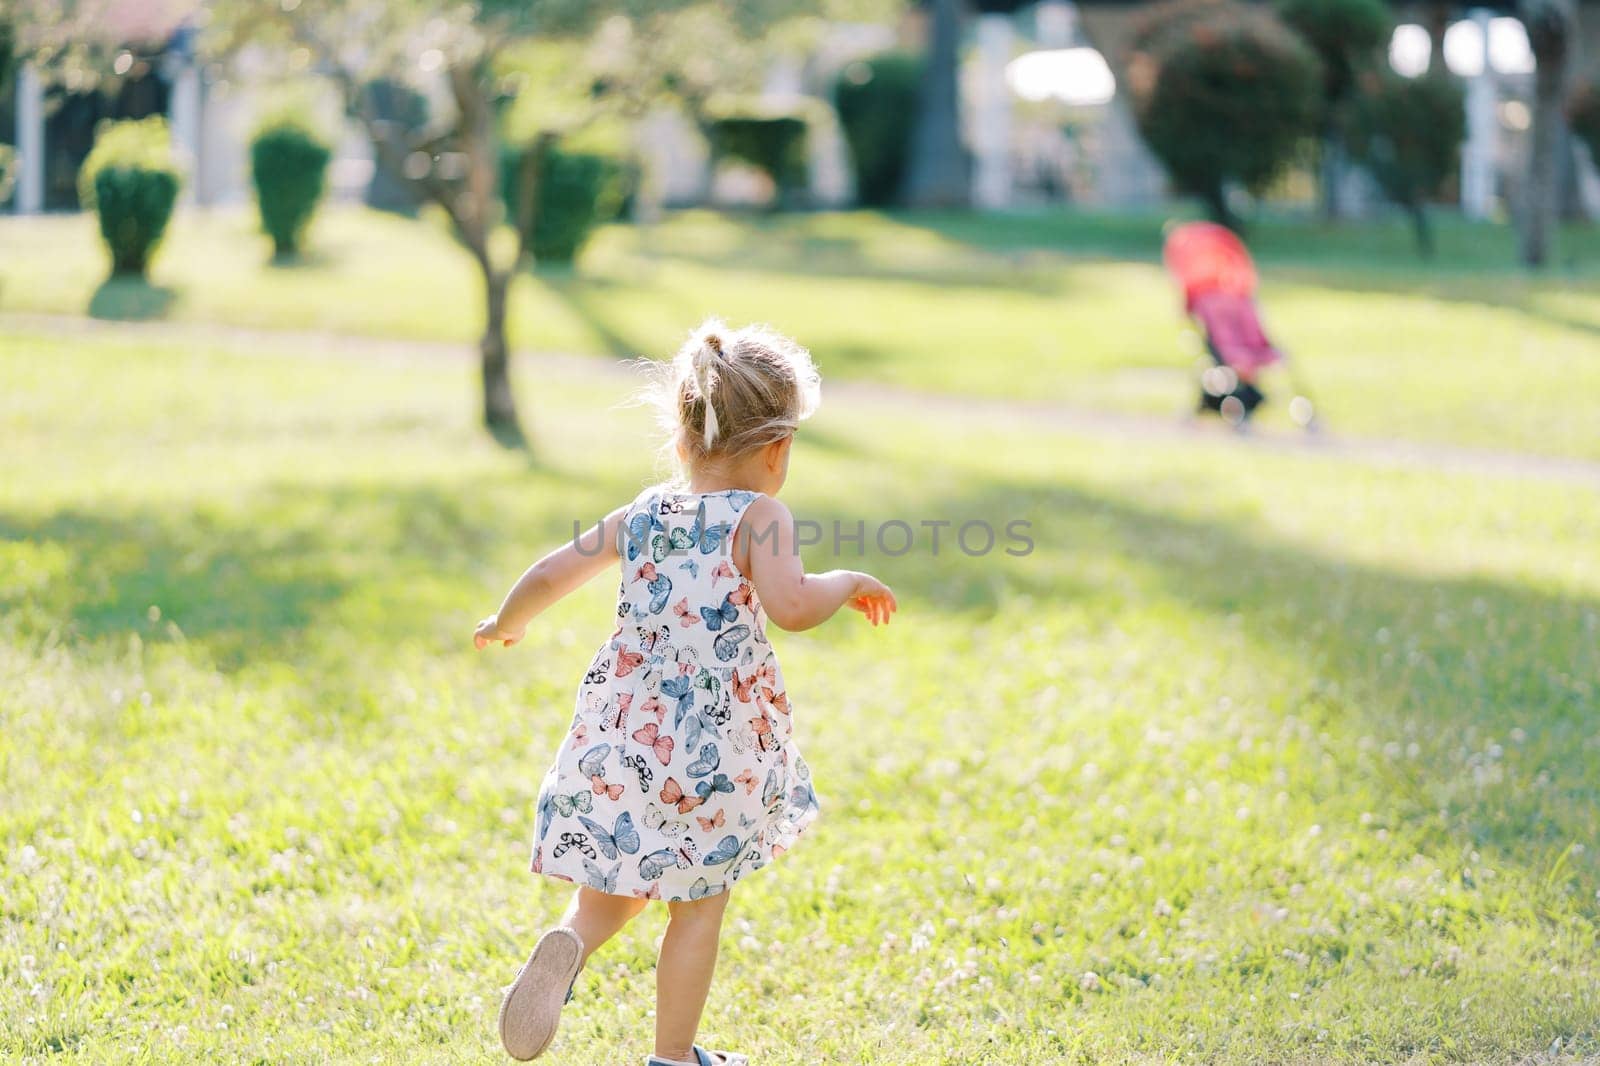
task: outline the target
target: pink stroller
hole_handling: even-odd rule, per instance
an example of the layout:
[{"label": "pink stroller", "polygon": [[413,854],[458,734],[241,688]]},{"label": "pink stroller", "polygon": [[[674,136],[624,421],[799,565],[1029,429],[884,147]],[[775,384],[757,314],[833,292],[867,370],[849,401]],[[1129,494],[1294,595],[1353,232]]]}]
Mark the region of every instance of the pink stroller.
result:
[{"label": "pink stroller", "polygon": [[[1248,251],[1236,235],[1218,224],[1195,221],[1175,227],[1167,237],[1162,255],[1167,269],[1184,291],[1185,309],[1200,330],[1213,363],[1202,375],[1198,411],[1214,411],[1235,427],[1243,424],[1266,398],[1256,383],[1261,370],[1276,364],[1289,365],[1286,356],[1265,334],[1256,305],[1257,272]],[[1303,393],[1290,404],[1290,415],[1298,424],[1310,428],[1314,411]]]}]

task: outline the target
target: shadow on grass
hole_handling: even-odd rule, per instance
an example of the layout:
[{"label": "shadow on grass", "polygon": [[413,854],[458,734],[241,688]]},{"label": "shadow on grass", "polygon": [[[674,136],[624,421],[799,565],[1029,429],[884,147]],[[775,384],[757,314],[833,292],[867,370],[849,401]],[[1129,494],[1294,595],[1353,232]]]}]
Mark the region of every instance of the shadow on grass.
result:
[{"label": "shadow on grass", "polygon": [[320,249],[304,249],[285,255],[273,254],[268,257],[266,264],[269,269],[288,271],[327,268],[335,263],[336,259]]},{"label": "shadow on grass", "polygon": [[[0,583],[0,613],[18,624],[18,632],[38,636],[54,632],[83,643],[117,643],[133,632],[148,641],[174,638],[205,647],[216,668],[230,672],[265,662],[293,662],[313,653],[308,643],[327,632],[332,613],[362,618],[363,641],[386,641],[414,635],[427,589],[453,588],[447,607],[459,607],[454,595],[483,576],[487,549],[507,537],[505,511],[529,507],[529,485],[564,481],[558,474],[534,469],[475,480],[471,487],[364,485],[318,487],[287,483],[257,494],[243,505],[173,509],[137,508],[113,514],[68,510],[37,518],[0,513],[0,549],[12,544],[23,560],[39,559],[49,578],[13,588]],[[638,490],[627,481],[601,484],[589,473],[585,490],[569,489],[570,513],[553,514],[545,507],[515,523],[517,544],[558,544],[572,535],[572,519],[589,523]]]},{"label": "shadow on grass", "polygon": [[[1409,222],[1398,216],[1328,226],[1318,220],[1261,212],[1247,220],[1246,241],[1269,275],[1274,268],[1313,273],[1380,275],[1386,284],[1451,280],[1458,281],[1475,274],[1514,278],[1531,276],[1519,261],[1512,226],[1445,217],[1434,218],[1437,252],[1432,260],[1419,256]],[[1180,203],[1162,212],[1088,213],[1060,210],[975,214],[968,212],[909,212],[890,216],[899,222],[926,229],[979,250],[998,252],[1038,249],[1055,251],[1077,258],[1113,258],[1159,264],[1166,221],[1190,221],[1203,217],[1191,203]],[[1593,277],[1600,258],[1600,237],[1592,227],[1579,224],[1562,227],[1558,263],[1550,277]]]},{"label": "shadow on grass", "polygon": [[[702,248],[669,228],[644,245],[645,255],[724,265],[732,261],[756,270],[780,269],[805,274],[871,277],[975,285],[1050,285],[1049,273],[1029,283],[1027,266],[1048,264],[1037,252],[1076,261],[1109,259],[1159,265],[1166,223],[1203,217],[1193,204],[1181,203],[1159,212],[1085,212],[1056,208],[993,213],[915,211],[861,212],[841,217],[861,219],[860,234],[816,233],[817,225],[840,229],[839,215],[823,215],[820,224],[804,214],[745,219],[735,235],[722,230]],[[1512,226],[1436,217],[1437,254],[1432,260],[1419,257],[1409,223],[1399,216],[1329,226],[1312,219],[1261,212],[1249,219],[1248,243],[1268,275],[1280,268],[1311,274],[1379,276],[1384,282],[1457,281],[1476,275],[1504,278],[1530,277],[1518,258]],[[872,243],[893,241],[884,226],[896,226],[940,238],[952,245],[922,269],[870,262]],[[1593,280],[1600,262],[1600,234],[1591,227],[1573,225],[1562,228],[1558,264],[1549,276]]]},{"label": "shadow on grass", "polygon": [[87,309],[89,316],[98,319],[120,321],[146,321],[162,319],[167,315],[177,296],[176,291],[166,286],[153,285],[143,277],[114,275],[103,282],[92,295]]},{"label": "shadow on grass", "polygon": [[[1481,787],[1472,775],[1497,772],[1489,758],[1440,766],[1405,758],[1376,768],[1399,816],[1431,826],[1454,847],[1495,851],[1539,872],[1571,843],[1593,840],[1600,830],[1592,783],[1600,779],[1600,753],[1592,738],[1600,701],[1591,679],[1600,676],[1600,600],[1482,577],[1433,577],[1319,554],[1256,529],[1246,517],[1196,519],[1153,509],[1130,500],[1040,481],[989,482],[980,491],[930,495],[894,512],[892,500],[852,512],[805,512],[799,517],[845,525],[934,516],[960,523],[981,518],[1000,531],[1013,518],[1028,518],[1037,549],[1029,557],[967,556],[946,542],[937,559],[929,559],[925,535],[915,552],[895,559],[868,547],[866,555],[811,561],[874,571],[902,593],[902,602],[924,600],[944,612],[970,615],[980,626],[1023,596],[1040,610],[1053,603],[1086,605],[1112,627],[1124,608],[1169,603],[1181,614],[1199,612],[1222,630],[1235,624],[1279,673],[1298,669],[1305,676],[1291,713],[1349,739],[1411,735],[1445,740],[1441,751],[1479,750],[1520,730],[1535,738],[1553,784],[1545,788]],[[1566,862],[1596,874],[1594,855]]]},{"label": "shadow on grass", "polygon": [[1384,278],[1380,284],[1371,277],[1352,272],[1307,273],[1295,271],[1291,280],[1314,287],[1361,296],[1373,295],[1424,298],[1476,308],[1487,307],[1514,312],[1536,322],[1600,339],[1600,318],[1583,318],[1541,305],[1540,297],[1550,295],[1563,285],[1581,288],[1586,301],[1600,301],[1600,286],[1595,280],[1556,276],[1537,277],[1529,275],[1509,278],[1446,278],[1410,277]]},{"label": "shadow on grass", "polygon": [[[776,278],[805,277],[927,284],[1050,295],[1063,293],[1062,275],[1045,253],[1070,250],[1034,241],[1012,246],[978,240],[981,226],[956,237],[918,217],[871,213],[862,213],[862,223],[854,233],[816,233],[812,215],[733,216],[737,229],[718,229],[714,238],[697,242],[692,228],[699,219],[687,219],[684,230],[657,231],[641,241],[638,255],[658,263],[676,261]],[[921,230],[914,247],[905,248],[903,239]],[[702,219],[714,213],[700,212]]]},{"label": "shadow on grass", "polygon": [[312,531],[302,528],[264,528],[213,511],[170,514],[148,511],[112,516],[68,510],[36,522],[0,515],[0,540],[29,542],[59,554],[65,563],[50,582],[32,587],[25,599],[0,605],[30,629],[60,628],[67,636],[92,643],[133,633],[204,642],[222,668],[237,668],[253,658],[281,653],[287,641],[311,622],[318,609],[337,601],[350,587]]},{"label": "shadow on grass", "polygon": [[545,269],[532,273],[534,281],[561,300],[582,323],[598,338],[612,356],[619,359],[631,359],[641,355],[641,350],[611,324],[604,310],[609,300],[605,291],[612,284],[601,279],[585,278],[569,267],[558,269]]},{"label": "shadow on grass", "polygon": [[[1108,627],[1120,625],[1125,612],[1170,604],[1178,617],[1196,614],[1241,632],[1280,677],[1299,670],[1303,686],[1277,689],[1298,718],[1346,738],[1416,735],[1443,740],[1441,751],[1482,747],[1521,728],[1534,740],[1552,784],[1541,788],[1473,787],[1470,764],[1397,759],[1369,770],[1390,794],[1391,816],[1426,827],[1445,846],[1491,851],[1539,872],[1555,852],[1600,833],[1600,812],[1591,797],[1600,767],[1593,741],[1600,659],[1596,598],[1478,576],[1431,576],[1328,556],[1271,536],[1241,516],[1185,517],[1122,497],[1039,479],[1010,478],[961,492],[909,484],[902,500],[881,496],[859,509],[800,509],[799,517],[853,528],[858,520],[984,519],[1001,530],[1012,519],[1029,519],[1036,550],[1026,557],[968,556],[949,545],[933,560],[924,548],[893,558],[872,547],[830,559],[825,541],[808,562],[872,569],[895,586],[907,608],[902,625],[928,609],[982,625],[997,616],[1071,603]],[[310,638],[381,647],[434,632],[430,618],[471,612],[463,595],[508,579],[500,559],[558,543],[637,490],[636,480],[533,472],[478,477],[465,484],[280,486],[235,509],[141,510],[116,516],[65,511],[36,520],[0,516],[0,537],[57,560],[47,581],[0,597],[0,610],[19,619],[22,633],[62,628],[81,641],[117,642],[128,632],[150,633],[153,604],[223,670],[319,655]],[[1566,873],[1595,872],[1594,855],[1569,860]],[[542,490],[561,492],[561,509],[537,502]],[[857,449],[855,442],[827,442],[827,450]]]}]

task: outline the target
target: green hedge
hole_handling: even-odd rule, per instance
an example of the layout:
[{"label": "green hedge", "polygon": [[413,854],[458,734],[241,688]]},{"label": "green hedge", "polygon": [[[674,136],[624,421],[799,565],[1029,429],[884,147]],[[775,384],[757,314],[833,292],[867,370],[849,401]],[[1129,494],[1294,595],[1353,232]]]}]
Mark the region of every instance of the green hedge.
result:
[{"label": "green hedge", "polygon": [[304,233],[323,194],[331,150],[306,124],[291,118],[281,117],[262,124],[251,141],[251,166],[263,231],[273,239],[275,259],[290,259],[299,253]]},{"label": "green hedge", "polygon": [[[502,190],[508,215],[537,264],[571,264],[597,226],[616,219],[623,211],[630,183],[630,170],[617,158],[599,153],[567,151],[554,144],[540,148],[509,148],[502,153]],[[530,181],[535,183],[531,217],[524,219],[522,206]]]},{"label": "green hedge", "polygon": [[808,126],[804,119],[796,116],[729,115],[712,120],[708,129],[713,163],[728,159],[740,160],[760,169],[772,179],[777,189],[779,203],[791,200],[804,191],[808,184],[807,146]]},{"label": "green hedge", "polygon": [[181,183],[180,173],[172,154],[168,126],[160,116],[101,125],[94,145],[79,173],[80,202],[97,212],[100,230],[112,256],[112,273],[143,276],[170,220]]},{"label": "green hedge", "polygon": [[925,63],[920,54],[891,52],[849,65],[840,75],[834,87],[835,105],[851,155],[858,201],[865,206],[885,207],[894,203],[899,195],[910,152],[911,134]]}]

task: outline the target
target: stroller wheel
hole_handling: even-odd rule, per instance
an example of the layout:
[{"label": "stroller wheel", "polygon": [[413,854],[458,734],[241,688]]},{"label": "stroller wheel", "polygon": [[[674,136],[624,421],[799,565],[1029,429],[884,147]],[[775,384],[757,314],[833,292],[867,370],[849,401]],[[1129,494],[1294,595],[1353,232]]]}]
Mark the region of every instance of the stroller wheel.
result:
[{"label": "stroller wheel", "polygon": [[1299,426],[1309,432],[1314,432],[1320,428],[1313,405],[1309,399],[1303,395],[1297,395],[1291,401],[1288,409],[1291,419]]},{"label": "stroller wheel", "polygon": [[1223,420],[1236,430],[1243,431],[1246,426],[1250,411],[1244,402],[1236,395],[1229,395],[1222,398],[1218,407],[1219,413]]}]

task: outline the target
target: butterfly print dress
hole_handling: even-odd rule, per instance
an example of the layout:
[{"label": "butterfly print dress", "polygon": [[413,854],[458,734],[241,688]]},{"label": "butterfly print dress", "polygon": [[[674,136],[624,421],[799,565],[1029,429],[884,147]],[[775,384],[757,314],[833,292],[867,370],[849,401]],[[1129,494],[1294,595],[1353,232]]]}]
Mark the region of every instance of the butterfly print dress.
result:
[{"label": "butterfly print dress", "polygon": [[819,812],[808,767],[791,740],[791,711],[779,666],[765,632],[765,616],[752,584],[731,562],[732,533],[756,494],[741,490],[693,494],[657,486],[642,493],[626,511],[618,545],[622,561],[617,630],[596,654],[581,685],[572,725],[541,787],[532,870],[609,893],[665,900],[696,899],[719,893],[788,848]]}]

